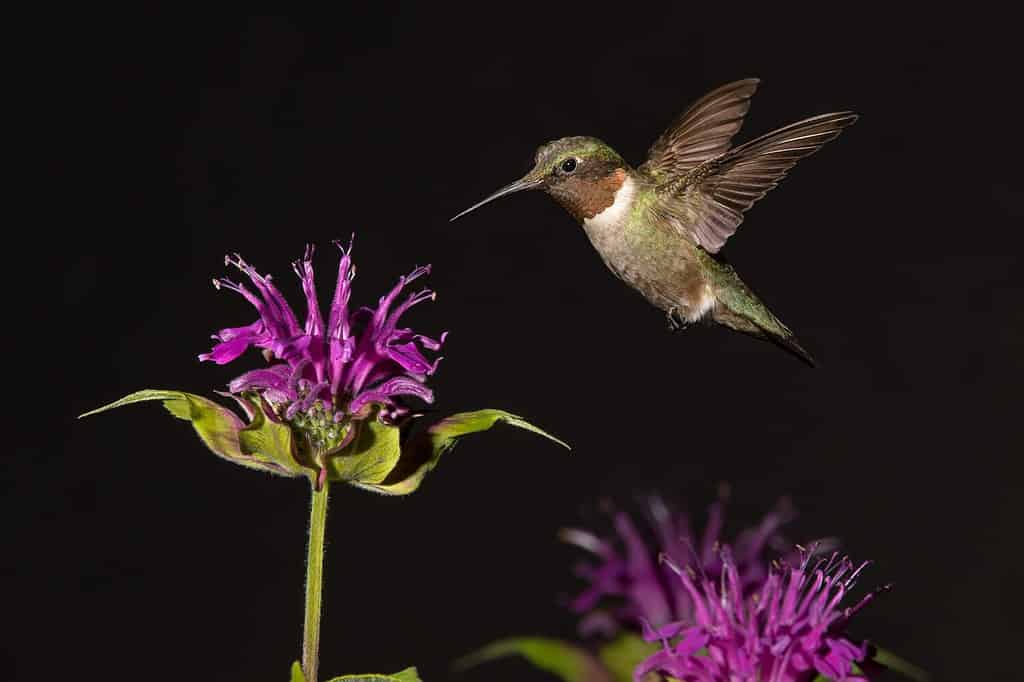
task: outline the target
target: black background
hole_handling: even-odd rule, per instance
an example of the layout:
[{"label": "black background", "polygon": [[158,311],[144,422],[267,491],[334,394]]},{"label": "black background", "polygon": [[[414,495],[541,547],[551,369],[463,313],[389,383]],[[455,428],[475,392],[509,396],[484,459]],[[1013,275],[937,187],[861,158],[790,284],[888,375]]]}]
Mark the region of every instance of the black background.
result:
[{"label": "black background", "polygon": [[[835,534],[853,556],[876,560],[862,585],[893,582],[896,588],[859,617],[853,630],[932,670],[938,680],[1010,680],[1021,629],[1018,457],[1021,451],[1022,197],[1013,41],[996,18],[871,15],[830,5],[798,18],[747,16],[739,8],[551,7],[538,14],[511,4],[469,11],[423,5],[382,5],[319,19],[177,16],[65,18],[39,38],[33,58],[48,69],[23,102],[45,131],[33,140],[54,179],[36,213],[45,241],[22,259],[54,270],[60,306],[33,299],[39,271],[7,295],[28,302],[8,366],[34,403],[12,423],[20,437],[7,465],[7,648],[14,679],[57,679],[107,670],[110,679],[281,680],[299,653],[307,496],[303,481],[266,478],[207,455],[189,429],[150,404],[80,422],[73,415],[142,387],[167,387],[208,394],[259,361],[255,354],[224,368],[196,362],[214,329],[254,318],[244,301],[209,287],[226,252],[238,250],[300,303],[288,263],[316,241],[321,292],[330,291],[337,260],[328,240],[357,232],[355,302],[372,303],[401,273],[429,261],[439,299],[409,316],[417,330],[451,333],[434,385],[440,414],[493,405],[520,413],[575,445],[570,455],[525,433],[504,429],[465,442],[410,498],[392,499],[338,487],[332,496],[321,669],[327,675],[418,666],[427,680],[448,679],[450,659],[501,635],[532,632],[570,636],[575,624],[559,601],[578,586],[569,572],[576,555],[554,539],[560,525],[590,522],[596,502],[660,489],[700,515],[722,481],[730,483],[735,525],[752,522],[780,495],[790,495],[803,514],[789,531],[795,540]],[[609,274],[572,218],[538,192],[510,197],[451,225],[447,218],[525,171],[537,144],[567,134],[595,134],[636,162],[673,116],[710,88],[747,75],[763,78],[740,141],[810,114],[850,108],[864,116],[755,208],[724,251],[745,279],[798,334],[822,365],[815,371],[767,344],[711,327],[668,334],[663,316]],[[465,675],[466,680],[544,678],[512,662]]]}]

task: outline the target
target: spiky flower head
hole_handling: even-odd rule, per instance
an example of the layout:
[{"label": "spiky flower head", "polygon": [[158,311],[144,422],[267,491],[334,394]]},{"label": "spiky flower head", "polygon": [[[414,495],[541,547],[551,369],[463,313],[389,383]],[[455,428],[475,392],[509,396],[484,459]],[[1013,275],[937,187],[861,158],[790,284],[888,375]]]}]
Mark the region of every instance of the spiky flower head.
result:
[{"label": "spiky flower head", "polygon": [[685,682],[809,682],[820,674],[828,679],[852,682],[868,680],[856,663],[868,659],[868,644],[851,639],[845,632],[850,619],[888,586],[875,590],[847,608],[840,605],[869,561],[857,565],[837,553],[814,559],[815,552],[799,548],[800,560],[793,565],[775,564],[761,587],[749,596],[744,594],[738,568],[728,548],[720,549],[723,572],[718,579],[678,567],[670,558],[663,559],[693,603],[693,622],[673,622],[658,628],[645,626],[645,640],[662,642],[663,647],[636,667],[633,677],[638,681],[653,672]]},{"label": "spiky flower head", "polygon": [[[571,609],[582,616],[580,624],[581,634],[610,636],[621,630],[639,631],[643,622],[659,627],[670,622],[692,622],[695,606],[690,595],[676,579],[670,568],[659,560],[659,555],[688,558],[706,575],[717,579],[725,569],[720,548],[725,520],[725,496],[709,507],[704,532],[696,532],[686,512],[670,507],[661,497],[653,496],[646,500],[646,522],[640,525],[624,510],[613,513],[614,535],[606,538],[582,529],[562,530],[563,539],[589,551],[597,560],[577,566],[577,573],[589,584],[570,604]],[[731,543],[731,555],[742,592],[747,593],[760,587],[768,574],[769,562],[764,550],[790,546],[780,535],[780,528],[795,517],[795,512],[787,500],[782,500],[758,524],[739,533]]]},{"label": "spiky flower head", "polygon": [[286,476],[308,476],[318,488],[330,479],[388,494],[411,493],[459,437],[488,429],[500,421],[552,438],[519,417],[500,410],[481,410],[453,415],[414,433],[407,429],[412,412],[408,399],[432,403],[435,395],[425,382],[436,371],[440,358],[428,359],[427,354],[440,350],[446,334],[433,338],[399,325],[401,316],[414,306],[435,297],[428,288],[402,296],[407,286],[429,273],[429,266],[417,267],[404,277],[373,307],[349,308],[354,271],[351,242],[347,248],[337,244],[341,255],[335,289],[325,318],[316,292],[312,246],[308,246],[302,259],[292,263],[305,295],[307,312],[303,326],[269,275],[262,275],[236,254],[225,259],[249,279],[248,285],[225,278],[214,280],[215,286],[237,292],[255,307],[259,318],[249,325],[222,329],[213,337],[219,342],[199,359],[227,365],[251,348],[261,350],[268,366],[243,373],[229,383],[227,394],[239,403],[247,419],[204,397],[180,391],[142,390],[86,414],[91,414],[137,402],[160,399],[175,417],[191,422],[206,445],[217,455],[244,466]]},{"label": "spiky flower head", "polygon": [[312,245],[307,247],[304,257],[292,265],[305,293],[307,311],[305,324],[300,327],[296,316],[268,275],[261,275],[238,255],[224,259],[247,276],[257,292],[226,278],[214,280],[214,286],[238,292],[256,308],[260,318],[248,326],[222,329],[213,337],[220,342],[199,359],[223,364],[233,361],[251,347],[261,349],[271,366],[245,373],[229,383],[229,392],[236,395],[254,392],[264,398],[275,416],[300,428],[316,449],[336,446],[355,431],[347,428],[350,422],[375,415],[380,422],[393,425],[410,413],[402,398],[409,395],[430,403],[434,395],[425,383],[426,377],[435,372],[440,358],[430,362],[422,351],[438,351],[447,334],[435,339],[398,326],[400,317],[410,308],[436,296],[429,288],[414,292],[397,302],[406,286],[430,272],[430,266],[416,267],[379,300],[377,308],[364,307],[350,313],[351,283],[355,273],[350,251],[336,242],[341,254],[336,286],[325,325],[315,286]]}]

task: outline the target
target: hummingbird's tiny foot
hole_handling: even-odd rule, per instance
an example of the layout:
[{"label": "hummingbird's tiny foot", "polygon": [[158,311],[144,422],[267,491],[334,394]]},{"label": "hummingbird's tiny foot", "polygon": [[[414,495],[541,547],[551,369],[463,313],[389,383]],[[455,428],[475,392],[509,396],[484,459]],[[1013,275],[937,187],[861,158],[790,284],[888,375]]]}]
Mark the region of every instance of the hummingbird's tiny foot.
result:
[{"label": "hummingbird's tiny foot", "polygon": [[684,331],[690,324],[678,314],[678,308],[674,306],[667,311],[666,316],[670,331],[675,332]]}]

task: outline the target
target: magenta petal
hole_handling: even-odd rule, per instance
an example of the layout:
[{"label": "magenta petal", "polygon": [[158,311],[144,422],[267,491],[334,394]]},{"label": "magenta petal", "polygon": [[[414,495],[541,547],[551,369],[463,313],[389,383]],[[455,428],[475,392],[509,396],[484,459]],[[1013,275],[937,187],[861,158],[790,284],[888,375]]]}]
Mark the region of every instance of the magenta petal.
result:
[{"label": "magenta petal", "polygon": [[229,382],[229,391],[235,394],[254,389],[272,389],[285,393],[289,393],[289,377],[292,370],[286,365],[280,364],[269,368],[250,371]]},{"label": "magenta petal", "polygon": [[[391,335],[394,331],[401,316],[410,308],[424,301],[436,299],[436,293],[428,289],[423,289],[421,291],[411,294],[391,312],[387,319],[381,326],[383,335]],[[407,284],[422,275],[429,273],[430,265],[415,269],[405,280],[403,284]]]},{"label": "magenta petal", "polygon": [[299,406],[299,410],[304,412],[309,410],[313,405],[315,401],[328,392],[329,386],[328,382],[324,381],[317,384],[311,388],[303,399],[298,402]]},{"label": "magenta petal", "polygon": [[651,671],[658,671],[683,680],[687,672],[687,666],[671,650],[662,649],[642,661],[634,670],[634,681],[641,682]]},{"label": "magenta petal", "polygon": [[342,385],[343,389],[351,395],[357,395],[362,392],[364,386],[368,383],[367,379],[373,371],[379,367],[381,360],[372,350],[368,350],[360,344],[354,352],[352,361],[347,369],[345,380]]},{"label": "magenta petal", "polygon": [[345,375],[347,367],[352,357],[353,351],[351,339],[341,339],[330,337],[328,340],[328,360],[330,388],[332,395],[336,395]]},{"label": "magenta petal", "polygon": [[[407,276],[402,276],[392,289],[384,296],[379,300],[377,309],[374,311],[371,326],[376,331],[382,330],[388,317],[390,307],[406,285],[411,281],[411,277]],[[412,273],[418,277],[417,270]]]},{"label": "magenta petal", "polygon": [[610,613],[603,611],[593,611],[583,618],[580,623],[579,628],[580,634],[584,637],[599,637],[608,639],[613,637],[619,631],[619,624],[617,619]]},{"label": "magenta petal", "polygon": [[626,550],[626,570],[631,577],[630,585],[628,591],[629,599],[641,616],[656,626],[661,626],[672,619],[672,608],[660,579],[660,570],[654,558],[654,554],[648,548],[628,515],[621,513],[615,516],[615,526]]},{"label": "magenta petal", "polygon": [[245,339],[236,339],[231,341],[218,344],[208,353],[200,354],[197,358],[201,361],[212,361],[218,364],[226,364],[232,361],[238,357],[249,347],[250,343]]},{"label": "magenta petal", "polygon": [[338,242],[334,242],[343,255],[340,262],[334,295],[330,307],[327,335],[333,339],[348,340],[350,333],[350,323],[348,307],[351,291],[351,281],[354,276],[354,270],[352,266],[351,255],[354,239],[354,234],[347,250]]},{"label": "magenta petal", "polygon": [[434,339],[425,335],[417,334],[413,335],[413,339],[418,342],[423,348],[434,351],[439,350],[445,341],[448,335],[448,331],[442,333],[438,339]]},{"label": "magenta petal", "polygon": [[845,661],[832,650],[825,656],[814,656],[814,667],[820,673],[831,679],[844,679],[849,669],[849,661]]},{"label": "magenta petal", "polygon": [[660,627],[654,628],[647,620],[642,620],[642,638],[650,642],[670,640],[674,638],[685,629],[686,624],[681,622],[676,622],[665,624]]},{"label": "magenta petal", "polygon": [[265,326],[261,319],[247,326],[221,329],[214,337],[223,342],[227,342],[239,338],[245,337],[253,340],[254,342],[267,336]]},{"label": "magenta petal", "polygon": [[736,558],[738,562],[743,562],[759,555],[768,547],[773,539],[777,539],[779,530],[784,525],[795,519],[796,513],[790,501],[784,498],[776,506],[774,510],[767,514],[757,526],[740,533],[733,545]]},{"label": "magenta petal", "polygon": [[236,267],[247,275],[262,297],[264,302],[266,315],[264,320],[269,328],[275,331],[277,335],[285,336],[298,334],[300,330],[293,312],[281,293],[272,282],[270,276],[262,276],[251,266],[244,261],[239,255],[235,254],[234,258],[229,257],[225,258],[225,262]]},{"label": "magenta petal", "polygon": [[614,558],[615,554],[612,544],[599,536],[589,531],[576,528],[565,528],[559,532],[559,536],[563,541],[581,548],[598,556],[606,560],[610,560]]},{"label": "magenta petal", "polygon": [[708,519],[706,524],[701,546],[701,559],[704,564],[715,563],[718,558],[718,554],[716,550],[720,540],[720,536],[724,520],[724,506],[721,501],[717,501],[710,506],[708,512]]},{"label": "magenta petal", "polygon": [[305,334],[313,336],[323,336],[325,331],[315,286],[315,280],[312,259],[315,250],[313,245],[307,245],[303,259],[293,263],[293,269],[300,280],[307,304],[307,318],[305,326]]},{"label": "magenta petal", "polygon": [[226,364],[234,360],[247,350],[251,346],[263,339],[263,321],[258,321],[245,327],[229,328],[220,331],[216,336],[222,341],[209,352],[199,355],[200,361],[212,361],[218,364]]},{"label": "magenta petal", "polygon": [[386,355],[405,370],[412,373],[424,375],[428,375],[433,373],[436,367],[436,363],[429,362],[422,354],[414,342],[410,342],[402,344],[389,345],[386,350]]},{"label": "magenta petal", "polygon": [[398,395],[410,395],[415,396],[429,403],[433,401],[433,393],[424,385],[414,380],[404,377],[396,377],[375,388],[362,393],[353,400],[349,408],[350,412],[357,413],[365,406],[371,403],[390,403],[392,398]]}]

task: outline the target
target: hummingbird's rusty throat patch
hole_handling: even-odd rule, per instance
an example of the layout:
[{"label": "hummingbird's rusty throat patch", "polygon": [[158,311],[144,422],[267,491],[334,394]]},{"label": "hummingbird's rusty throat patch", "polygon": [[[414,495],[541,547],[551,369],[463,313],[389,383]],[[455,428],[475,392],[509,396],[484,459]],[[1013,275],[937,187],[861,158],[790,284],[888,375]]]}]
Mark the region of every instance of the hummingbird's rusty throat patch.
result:
[{"label": "hummingbird's rusty throat patch", "polygon": [[592,218],[602,212],[614,203],[616,194],[625,182],[627,175],[625,169],[620,167],[598,177],[582,175],[565,179],[550,188],[550,194],[579,221]]}]

